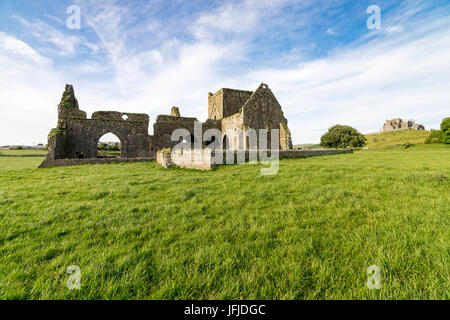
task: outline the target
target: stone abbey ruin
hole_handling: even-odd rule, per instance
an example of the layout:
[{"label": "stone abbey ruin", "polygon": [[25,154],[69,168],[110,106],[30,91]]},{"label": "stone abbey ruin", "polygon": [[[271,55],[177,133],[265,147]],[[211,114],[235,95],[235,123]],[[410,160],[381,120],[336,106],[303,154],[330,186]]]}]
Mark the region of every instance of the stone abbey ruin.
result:
[{"label": "stone abbey ruin", "polygon": [[407,129],[414,130],[425,130],[425,126],[418,124],[416,124],[414,120],[403,121],[402,119],[398,118],[390,120],[386,120],[385,124],[383,126],[383,132],[393,131],[404,130],[409,130]]},{"label": "stone abbey ruin", "polygon": [[[147,161],[158,160],[167,168],[172,161],[170,151],[181,142],[191,143],[193,153],[199,150],[218,150],[235,153],[242,151],[248,153],[250,149],[269,149],[273,152],[275,146],[281,157],[300,157],[348,152],[344,150],[300,151],[293,149],[290,131],[281,107],[270,88],[263,82],[254,92],[224,88],[215,93],[208,93],[208,119],[201,124],[196,118],[181,116],[178,108],[173,107],[170,115],[159,115],[153,126],[153,135],[148,134],[149,118],[148,114],[128,113],[109,111],[96,111],[88,118],[86,112],[80,110],[72,85],[67,85],[58,108],[58,123],[56,128],[52,129],[48,136],[49,153],[40,168],[46,167],[81,164]],[[99,159],[97,148],[100,138],[108,133],[112,133],[119,138],[121,146],[121,159]],[[251,148],[247,134],[252,130],[265,135],[265,143],[260,145],[261,138],[256,136],[257,148]],[[175,163],[180,166],[202,169],[210,169],[215,163],[210,157],[198,166],[184,163]],[[177,141],[173,141],[172,134],[176,129],[183,129],[186,134]],[[216,134],[204,139],[203,133],[210,129],[215,129]],[[272,131],[277,132],[279,141],[273,141]],[[200,125],[201,133],[199,140],[195,132]]]}]

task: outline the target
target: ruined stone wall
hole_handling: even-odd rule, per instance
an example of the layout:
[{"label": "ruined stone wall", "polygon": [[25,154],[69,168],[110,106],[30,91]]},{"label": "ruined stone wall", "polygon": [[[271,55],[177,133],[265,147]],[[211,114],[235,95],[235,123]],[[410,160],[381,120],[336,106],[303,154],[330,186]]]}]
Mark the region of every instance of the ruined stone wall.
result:
[{"label": "ruined stone wall", "polygon": [[214,165],[211,160],[211,154],[210,150],[206,149],[193,149],[189,150],[181,149],[177,149],[172,152],[170,156],[173,163],[177,166],[183,168],[195,169],[200,170],[211,170]]},{"label": "ruined stone wall", "polygon": [[185,129],[189,131],[193,136],[194,132],[194,125],[197,120],[196,118],[181,117],[164,115],[159,115],[154,125],[154,138],[156,143],[155,145],[156,151],[168,148],[172,149],[176,145],[182,140],[178,141],[171,141],[171,137],[173,132],[177,129]]},{"label": "ruined stone wall", "polygon": [[69,118],[77,118],[86,119],[87,117],[86,112],[79,109],[78,101],[75,96],[74,90],[72,85],[66,84],[60,103],[58,106],[58,119]]},{"label": "ruined stone wall", "polygon": [[240,110],[253,93],[254,92],[240,90],[228,89],[224,88],[226,89],[222,89],[224,94],[223,95],[223,118],[228,117],[240,112]]},{"label": "ruined stone wall", "polygon": [[[169,151],[158,152],[158,162],[166,168],[177,166],[183,168],[202,170],[210,170],[218,165],[231,164],[239,164],[238,159],[248,162],[250,159],[251,152],[247,151],[235,151],[231,150],[223,151],[218,150],[212,151],[209,149],[198,149],[186,150],[178,149],[171,152]],[[304,158],[316,156],[343,154],[353,153],[353,149],[327,149],[323,150],[282,150],[278,152],[279,159],[288,158]],[[272,155],[270,150],[263,152],[265,160]],[[260,161],[261,159],[261,152],[255,152],[256,159]]]},{"label": "ruined stone wall", "polygon": [[74,119],[63,119],[60,123],[60,128],[66,133],[65,146],[65,158],[93,158],[97,157],[97,146],[99,141],[102,136],[108,133],[112,133],[118,137],[121,143],[121,157],[128,158],[150,157],[150,142],[148,132],[148,121],[117,120],[97,119]]},{"label": "ruined stone wall", "polygon": [[211,129],[215,129],[222,130],[222,121],[218,120],[214,120],[208,119],[203,123],[202,124],[202,130],[204,134],[206,130]]},{"label": "ruined stone wall", "polygon": [[223,148],[226,149],[235,150],[244,149],[243,140],[244,131],[243,130],[243,117],[242,113],[236,113],[235,115],[222,119],[222,140]]},{"label": "ruined stone wall", "polygon": [[[190,140],[192,144],[197,141],[195,136],[195,122],[199,123],[201,126],[201,134],[204,135],[207,130],[213,128],[221,130],[221,120],[213,120],[209,119],[203,123],[198,122],[197,118],[179,117],[163,115],[159,115],[154,126],[154,138],[155,142],[156,150],[160,150],[168,148],[172,149],[175,146],[182,141],[171,141],[171,137],[173,132],[177,129],[185,129],[190,132],[191,137],[186,137],[187,142]],[[199,142],[203,148],[206,144],[206,140],[205,142],[202,135]]]},{"label": "ruined stone wall", "polygon": [[224,88],[213,94],[209,93],[208,98],[208,118],[217,120],[231,116],[239,112],[242,107],[248,99],[249,99],[253,92],[249,91],[230,89]]},{"label": "ruined stone wall", "polygon": [[280,127],[279,131],[280,137],[280,144],[279,146],[280,150],[289,150],[293,148],[291,138],[291,133],[287,126],[287,124],[282,122],[281,124],[280,122]]},{"label": "ruined stone wall", "polygon": [[92,159],[97,158],[97,146],[100,138],[107,133],[111,133],[117,136],[121,143],[121,156],[124,158],[151,158],[151,149],[150,138],[148,134],[149,117],[145,114],[125,113],[110,111],[100,111],[93,113],[91,119],[88,119],[85,112],[79,109],[78,103],[71,85],[67,84],[60,103],[58,106],[58,123],[57,128],[51,130],[48,137],[49,149],[47,160],[68,159]]},{"label": "ruined stone wall", "polygon": [[284,116],[281,106],[270,89],[266,84],[261,84],[259,88],[253,94],[243,107],[243,126],[246,128],[251,128],[256,130],[258,134],[260,129],[267,129],[267,139],[268,143],[267,148],[271,149],[271,130],[276,129],[280,130],[280,143],[279,145],[281,150],[293,149],[292,144],[291,135],[287,124],[287,120]]},{"label": "ruined stone wall", "polygon": [[150,158],[155,159],[156,159],[156,151],[157,153],[156,146],[156,140],[154,135],[150,135],[152,136],[149,136],[149,142],[150,154]]},{"label": "ruined stone wall", "polygon": [[223,92],[224,91],[220,90],[218,92],[214,94],[210,93],[208,95],[208,118],[214,120],[218,120],[223,118]]},{"label": "ruined stone wall", "polygon": [[172,167],[175,166],[171,158],[171,151],[167,149],[163,149],[165,150],[161,150],[157,151],[156,160],[157,162],[167,169]]},{"label": "ruined stone wall", "polygon": [[[215,94],[208,94],[208,120],[200,124],[196,118],[181,117],[178,107],[172,107],[171,114],[158,116],[154,125],[154,135],[148,136],[149,117],[145,114],[114,112],[116,111],[102,111],[94,112],[89,120],[84,111],[80,110],[72,86],[67,84],[58,108],[58,126],[50,132],[48,139],[50,149],[47,160],[68,159],[92,159],[97,157],[97,147],[99,139],[108,132],[117,136],[121,143],[121,150],[122,158],[157,158],[157,150],[172,149],[184,139],[191,142],[193,146],[212,149],[225,147],[231,150],[249,149],[249,142],[246,133],[253,128],[258,134],[260,129],[267,130],[268,146],[262,145],[257,147],[264,149],[271,148],[271,130],[278,129],[280,134],[279,148],[283,150],[292,149],[291,134],[279,103],[267,85],[262,84],[255,92],[223,88]],[[186,137],[180,137],[178,141],[171,141],[172,133],[178,129],[186,129]],[[196,137],[199,126],[203,135],[210,129],[218,129],[208,141],[204,136]]]},{"label": "ruined stone wall", "polygon": [[66,158],[66,132],[60,129],[52,129],[48,136],[48,147],[49,151],[47,155],[48,160],[49,159],[61,159]]},{"label": "ruined stone wall", "polygon": [[[202,147],[204,147],[217,148],[221,146],[222,134],[221,129],[222,131],[222,121],[220,120],[214,120],[208,119],[203,123],[202,124],[202,132],[203,136]],[[211,129],[217,129],[215,130],[207,131]],[[211,134],[215,134],[212,137]]]}]

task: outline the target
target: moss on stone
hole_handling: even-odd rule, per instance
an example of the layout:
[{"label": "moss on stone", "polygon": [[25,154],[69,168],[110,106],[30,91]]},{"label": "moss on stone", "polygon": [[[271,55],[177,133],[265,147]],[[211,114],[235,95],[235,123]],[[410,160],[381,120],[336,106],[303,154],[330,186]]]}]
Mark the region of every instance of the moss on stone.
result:
[{"label": "moss on stone", "polygon": [[53,128],[55,129],[52,129],[48,135],[49,138],[56,135],[57,134],[62,132],[62,130],[57,128]]},{"label": "moss on stone", "polygon": [[169,153],[171,153],[171,149],[170,148],[167,148],[160,150],[161,153],[165,155]]},{"label": "moss on stone", "polygon": [[63,107],[70,111],[78,108],[76,99],[74,94],[73,87],[69,85],[66,85],[66,88],[64,92],[63,93],[60,104],[58,105],[61,107]]}]

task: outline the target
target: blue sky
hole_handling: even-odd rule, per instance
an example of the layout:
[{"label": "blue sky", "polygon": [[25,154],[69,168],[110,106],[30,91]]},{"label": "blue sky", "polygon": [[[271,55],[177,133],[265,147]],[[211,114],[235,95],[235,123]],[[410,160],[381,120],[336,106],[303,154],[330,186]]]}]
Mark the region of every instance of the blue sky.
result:
[{"label": "blue sky", "polygon": [[[90,114],[97,110],[112,110],[149,113],[152,124],[158,114],[169,112],[172,105],[179,106],[183,116],[194,116],[203,122],[207,115],[207,93],[226,87],[254,90],[261,82],[268,83],[278,98],[288,119],[294,143],[317,142],[328,127],[338,123],[351,125],[365,133],[378,131],[386,119],[398,117],[413,119],[429,128],[438,128],[440,121],[450,113],[450,6],[447,1],[370,1],[308,0],[174,1],[168,0],[88,1],[84,0],[54,1],[3,0],[0,4],[0,145],[44,143],[49,130],[57,124],[56,109],[66,82],[73,84],[81,108]],[[370,15],[365,11],[371,4],[381,7],[381,30],[369,30],[365,23]],[[70,15],[65,12],[70,5],[78,5],[81,11],[81,30],[67,29],[66,21]]]}]

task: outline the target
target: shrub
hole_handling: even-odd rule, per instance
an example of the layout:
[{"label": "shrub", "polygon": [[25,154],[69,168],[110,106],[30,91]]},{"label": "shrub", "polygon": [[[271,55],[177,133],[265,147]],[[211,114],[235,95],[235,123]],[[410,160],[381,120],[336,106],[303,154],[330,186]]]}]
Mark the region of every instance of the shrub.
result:
[{"label": "shrub", "polygon": [[450,144],[450,117],[444,118],[441,124],[441,132],[440,139],[442,143]]},{"label": "shrub", "polygon": [[435,138],[437,137],[433,138],[432,137],[431,143],[440,143],[440,141],[441,143],[440,138]]},{"label": "shrub", "polygon": [[407,149],[413,146],[414,144],[410,142],[405,142],[402,146],[406,149]]},{"label": "shrub", "polygon": [[435,143],[439,143],[440,142],[440,138],[441,132],[440,130],[435,130],[431,129],[429,136],[425,139],[425,144]]},{"label": "shrub", "polygon": [[329,129],[327,133],[321,137],[321,146],[325,148],[339,148],[360,147],[364,146],[367,141],[364,135],[363,135],[354,128],[349,126],[335,125]]},{"label": "shrub", "polygon": [[99,142],[97,148],[98,146],[98,150],[107,151],[119,151],[121,150],[121,146],[119,142]]}]

